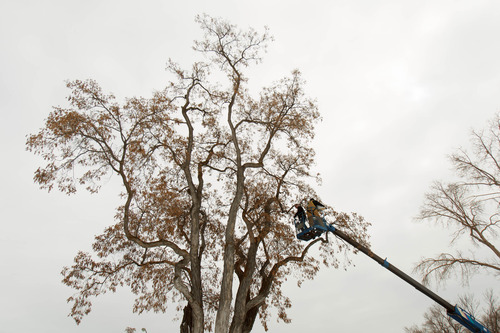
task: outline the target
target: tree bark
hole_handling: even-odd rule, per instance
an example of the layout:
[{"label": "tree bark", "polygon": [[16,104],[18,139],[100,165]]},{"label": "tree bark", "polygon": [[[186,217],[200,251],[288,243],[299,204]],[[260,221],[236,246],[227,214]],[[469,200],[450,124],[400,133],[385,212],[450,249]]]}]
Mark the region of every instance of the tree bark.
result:
[{"label": "tree bark", "polygon": [[236,193],[231,205],[228,217],[228,222],[226,227],[225,238],[224,261],[224,265],[221,289],[219,305],[216,318],[215,329],[215,333],[224,333],[228,332],[232,298],[232,291],[234,272],[235,246],[234,233],[235,226],[240,203],[243,195],[244,177],[244,171],[239,168],[237,175],[237,186]]},{"label": "tree bark", "polygon": [[180,333],[191,333],[193,332],[192,313],[192,309],[189,303],[184,307],[182,321],[180,327]]},{"label": "tree bark", "polygon": [[246,318],[246,306],[249,295],[250,287],[253,281],[253,274],[255,271],[256,263],[255,259],[258,248],[258,243],[253,242],[250,246],[248,251],[247,258],[247,263],[241,279],[239,285],[235,300],[235,304],[233,318],[230,329],[230,333],[238,333],[242,332],[243,325]]}]

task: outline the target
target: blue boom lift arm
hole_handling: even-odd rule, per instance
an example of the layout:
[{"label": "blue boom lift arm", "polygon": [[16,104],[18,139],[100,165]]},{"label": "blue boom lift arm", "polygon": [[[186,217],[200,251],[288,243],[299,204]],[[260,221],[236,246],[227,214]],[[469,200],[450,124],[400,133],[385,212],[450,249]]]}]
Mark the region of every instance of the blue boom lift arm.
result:
[{"label": "blue boom lift arm", "polygon": [[[323,225],[316,224],[313,226],[297,232],[297,238],[306,241],[316,238],[325,232],[331,232],[337,237],[343,240],[365,254],[369,257],[418,290],[422,293],[430,298],[446,309],[448,315],[462,325],[472,332],[477,333],[490,333],[492,332],[480,323],[469,313],[456,305],[454,306],[405,273],[384,259],[374,253],[367,247],[361,244],[322,219]],[[296,219],[295,224],[297,228],[298,222]]]}]

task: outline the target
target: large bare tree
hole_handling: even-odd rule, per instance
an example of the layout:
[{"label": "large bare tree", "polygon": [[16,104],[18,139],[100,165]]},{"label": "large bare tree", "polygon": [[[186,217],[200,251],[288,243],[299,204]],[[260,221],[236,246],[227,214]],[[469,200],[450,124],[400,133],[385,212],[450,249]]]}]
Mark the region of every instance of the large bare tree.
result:
[{"label": "large bare tree", "polygon": [[480,270],[493,273],[497,277],[500,273],[500,249],[498,245],[498,235],[500,223],[500,119],[498,115],[484,131],[472,131],[471,142],[471,150],[461,149],[450,156],[451,161],[458,177],[457,181],[449,183],[436,182],[433,186],[432,191],[427,195],[419,217],[422,220],[429,220],[447,227],[452,233],[452,243],[461,238],[468,238],[475,248],[467,252],[462,248],[457,249],[456,253],[442,253],[436,257],[423,259],[415,268],[424,276],[424,282],[428,282],[430,276],[435,276],[437,280],[447,279],[453,273],[459,273],[464,282],[474,273]]},{"label": "large bare tree", "polygon": [[[50,190],[54,187],[71,195],[82,185],[92,192],[98,192],[104,176],[114,173],[121,181],[123,202],[117,209],[116,222],[94,239],[93,253],[78,253],[72,266],[63,270],[63,282],[77,291],[69,300],[73,305],[70,313],[78,323],[91,311],[91,298],[127,285],[137,296],[133,311],[165,311],[168,303],[180,304],[177,308],[182,311],[181,332],[250,332],[258,316],[266,329],[270,310],[273,306],[284,323],[290,321],[285,312],[291,302],[282,292],[282,284],[291,274],[300,282],[314,277],[321,264],[338,267],[349,247],[335,240],[328,242],[322,237],[308,243],[297,241],[291,224],[290,206],[315,194],[310,184],[316,177],[310,172],[315,157],[311,142],[319,116],[315,103],[304,95],[302,78],[297,70],[254,95],[247,89],[246,67],[260,61],[261,54],[271,39],[267,31],[242,30],[221,19],[199,16],[197,21],[205,33],[204,39],[195,43],[194,49],[205,55],[205,61],[195,62],[189,71],[172,62],[167,65],[175,79],[164,89],[156,92],[151,98],[129,98],[119,104],[113,95],[105,94],[94,80],[68,82],[71,92],[68,107],[54,107],[41,131],[28,137],[27,148],[43,157],[47,164],[36,171],[34,179],[43,188]],[[358,215],[330,211],[331,218],[360,242],[367,243],[366,222]],[[317,257],[309,255],[313,246]]]}]

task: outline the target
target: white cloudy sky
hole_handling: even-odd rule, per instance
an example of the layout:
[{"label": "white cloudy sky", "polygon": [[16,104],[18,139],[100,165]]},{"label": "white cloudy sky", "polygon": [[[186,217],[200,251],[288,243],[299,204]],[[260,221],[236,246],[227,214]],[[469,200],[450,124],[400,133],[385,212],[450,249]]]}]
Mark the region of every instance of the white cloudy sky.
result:
[{"label": "white cloudy sky", "polygon": [[[255,71],[254,86],[268,83],[298,68],[302,71],[310,96],[317,98],[324,120],[317,130],[318,171],[323,175],[322,199],[339,210],[358,212],[374,224],[371,229],[373,250],[409,274],[418,258],[450,250],[446,231],[413,221],[432,180],[451,177],[446,155],[466,143],[471,128],[481,128],[500,108],[500,2],[495,0],[425,0],[235,1],[99,0],[73,1],[0,0],[0,146],[2,154],[0,204],[0,252],[2,256],[0,272],[0,332],[123,332],[126,326],[146,327],[150,333],[178,330],[178,323],[170,323],[174,312],[138,316],[131,313],[132,300],[127,292],[96,299],[93,311],[78,328],[67,315],[69,307],[64,300],[73,292],[60,283],[62,266],[70,264],[78,249],[88,249],[93,237],[111,223],[117,199],[112,182],[97,197],[82,193],[72,197],[40,191],[32,182],[32,173],[42,161],[24,151],[25,134],[37,132],[52,105],[65,104],[64,80],[94,78],[106,89],[119,96],[148,95],[153,90],[163,87],[167,79],[165,64],[169,57],[187,65],[192,60],[191,42],[201,34],[193,18],[200,13],[223,17],[243,27],[269,27],[275,39],[261,67]],[[271,332],[402,332],[404,326],[421,322],[423,311],[433,303],[373,262],[359,255],[354,258],[356,266],[346,270],[323,270],[314,282],[305,283],[299,290],[292,281],[285,287],[295,305],[290,312],[293,321],[290,325],[271,323]],[[469,291],[481,295],[487,287],[498,289],[494,277],[482,276],[472,280],[468,288],[450,280],[437,291],[451,302],[455,302],[457,295]]]}]

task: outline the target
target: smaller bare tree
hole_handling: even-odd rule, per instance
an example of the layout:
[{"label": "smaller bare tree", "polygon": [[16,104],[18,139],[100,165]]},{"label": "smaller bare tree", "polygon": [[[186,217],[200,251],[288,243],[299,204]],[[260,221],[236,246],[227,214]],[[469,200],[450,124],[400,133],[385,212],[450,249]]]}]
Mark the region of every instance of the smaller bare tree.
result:
[{"label": "smaller bare tree", "polygon": [[494,244],[497,240],[500,223],[500,119],[498,114],[485,130],[472,132],[471,142],[472,150],[460,149],[449,157],[458,177],[458,181],[446,184],[439,182],[434,183],[431,192],[426,195],[425,201],[418,218],[422,220],[429,220],[449,228],[452,232],[452,244],[460,238],[467,237],[477,249],[485,251],[468,251],[468,254],[458,248],[455,254],[443,253],[434,258],[425,258],[418,263],[415,270],[423,275],[423,280],[426,284],[432,275],[439,281],[449,278],[451,274],[459,273],[463,282],[467,283],[470,276],[480,270],[489,271],[496,275],[500,274],[500,249]]},{"label": "smaller bare tree", "polygon": [[[405,333],[464,333],[469,332],[468,330],[443,312],[441,307],[437,305],[432,305],[424,315],[425,321],[421,326],[414,325],[411,327],[405,329]],[[459,303],[467,311],[472,314],[476,314],[481,313],[480,317],[475,317],[478,319],[492,332],[500,332],[500,305],[497,298],[492,291],[486,292],[485,301],[486,306],[479,312],[479,307],[473,296],[465,296],[460,298]]]}]

